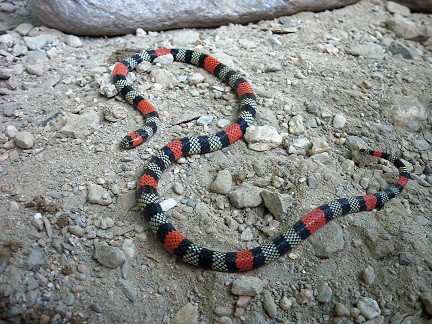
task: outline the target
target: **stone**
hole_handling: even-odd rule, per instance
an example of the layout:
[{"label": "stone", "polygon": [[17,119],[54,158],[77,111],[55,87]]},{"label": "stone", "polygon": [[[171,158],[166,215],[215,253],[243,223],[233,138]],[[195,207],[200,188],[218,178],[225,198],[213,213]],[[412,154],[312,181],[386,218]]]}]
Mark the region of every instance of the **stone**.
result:
[{"label": "stone", "polygon": [[230,171],[226,170],[222,170],[217,173],[215,180],[212,183],[210,189],[212,192],[220,194],[226,194],[231,191],[232,187],[232,176]]},{"label": "stone", "polygon": [[135,249],[135,245],[132,239],[128,238],[124,240],[122,244],[122,249],[127,259],[132,260],[135,256],[136,251]]},{"label": "stone", "polygon": [[311,138],[312,146],[313,147],[309,150],[309,154],[312,155],[324,153],[330,151],[331,149],[327,142],[325,140],[318,138]]},{"label": "stone", "polygon": [[394,1],[404,5],[413,10],[428,13],[432,13],[432,0],[396,0]]},{"label": "stone", "polygon": [[396,41],[392,41],[388,47],[389,51],[394,55],[400,54],[405,59],[409,59],[420,58],[420,55],[416,52],[403,44]]},{"label": "stone", "polygon": [[16,9],[16,8],[13,4],[9,3],[1,3],[0,6],[0,11],[7,13],[13,13]]},{"label": "stone", "polygon": [[106,189],[99,185],[95,184],[90,184],[88,187],[88,201],[91,203],[98,204],[104,206],[109,205],[112,203],[112,199],[110,195]]},{"label": "stone", "polygon": [[322,229],[309,238],[309,240],[314,250],[316,256],[322,259],[328,259],[333,254],[343,250],[345,242],[344,237],[343,230],[339,223],[335,222],[330,222]]},{"label": "stone", "polygon": [[90,306],[93,311],[97,313],[102,313],[103,311],[103,310],[100,304],[98,303],[92,303]]},{"label": "stone", "polygon": [[124,279],[120,278],[116,281],[116,283],[115,284],[128,299],[132,302],[133,302],[136,300],[137,296],[137,290],[132,284],[132,283]]},{"label": "stone", "polygon": [[209,115],[204,115],[206,116],[202,116],[198,118],[197,123],[198,126],[205,126],[209,125],[212,121],[213,120],[213,116]]},{"label": "stone", "polygon": [[398,14],[402,16],[409,16],[411,13],[410,9],[408,7],[404,6],[392,1],[387,1],[389,2],[386,2],[385,6],[387,10],[388,11],[393,14]]},{"label": "stone", "polygon": [[45,265],[45,258],[44,251],[41,249],[33,249],[35,250],[31,250],[25,262],[25,268],[28,270],[38,270],[40,267]]},{"label": "stone", "polygon": [[97,128],[100,122],[99,114],[93,111],[87,111],[80,115],[75,114],[71,114],[66,117],[66,122],[64,126],[60,129],[60,133],[68,137],[77,138],[82,138],[86,137],[94,132]]},{"label": "stone", "polygon": [[424,293],[420,295],[421,300],[428,314],[432,315],[432,294],[430,294]]},{"label": "stone", "polygon": [[285,219],[287,215],[290,206],[291,206],[293,199],[289,194],[281,194],[277,192],[273,192],[266,190],[261,192],[261,195],[264,201],[264,204],[266,207],[275,218],[275,219],[279,221]]},{"label": "stone", "polygon": [[407,252],[401,252],[399,256],[399,263],[402,265],[408,266],[408,265],[412,264],[413,260],[413,255],[411,253]]},{"label": "stone", "polygon": [[78,47],[82,47],[83,45],[83,44],[80,38],[76,36],[72,35],[68,35],[66,38],[66,44],[71,47],[77,48]]},{"label": "stone", "polygon": [[106,242],[97,242],[94,244],[95,248],[95,252],[94,257],[99,263],[105,267],[109,268],[114,269],[122,265],[126,261],[126,257],[122,250],[116,247],[109,246]]},{"label": "stone", "polygon": [[203,74],[199,73],[195,73],[188,77],[188,81],[190,85],[196,85],[203,82],[205,78]]},{"label": "stone", "polygon": [[425,25],[419,25],[408,19],[397,14],[392,17],[388,18],[385,22],[387,28],[391,30],[399,37],[409,40],[420,41],[426,41],[429,37],[428,30]]},{"label": "stone", "polygon": [[29,23],[22,23],[16,27],[15,30],[16,32],[22,36],[28,36],[32,30],[33,30],[35,26],[33,24]]},{"label": "stone", "polygon": [[270,291],[266,290],[265,289],[263,296],[263,306],[269,317],[273,319],[277,317],[277,306]]},{"label": "stone", "polygon": [[266,282],[256,277],[250,276],[241,276],[233,281],[231,289],[231,293],[238,296],[249,296],[253,297],[261,293],[263,289],[266,284]]},{"label": "stone", "polygon": [[425,151],[429,150],[430,146],[428,142],[423,138],[420,138],[413,141],[413,145],[417,150],[421,151]]},{"label": "stone", "polygon": [[303,122],[303,117],[299,115],[292,117],[289,122],[289,133],[291,134],[298,135],[302,134],[305,130],[305,128]]},{"label": "stone", "polygon": [[185,305],[177,311],[173,318],[172,323],[175,324],[199,324],[198,319],[199,315],[198,310],[198,306],[191,303],[188,303]]},{"label": "stone", "polygon": [[23,39],[29,50],[43,49],[45,46],[49,44],[58,45],[59,43],[58,39],[54,35],[48,34],[41,34],[37,36],[25,36]]},{"label": "stone", "polygon": [[160,202],[160,205],[163,211],[165,212],[173,208],[177,205],[177,201],[173,198],[169,198]]},{"label": "stone", "polygon": [[369,42],[349,46],[345,49],[346,53],[347,53],[354,56],[361,56],[370,59],[381,60],[384,56],[384,48],[379,45],[375,43]]},{"label": "stone", "polygon": [[387,110],[393,118],[394,125],[403,127],[408,130],[417,131],[421,126],[428,118],[428,114],[425,108],[416,96],[406,96],[400,95],[394,97]]},{"label": "stone", "polygon": [[175,86],[178,82],[174,74],[170,71],[162,69],[152,69],[150,73],[150,79],[154,82],[161,85],[164,88],[171,88]]},{"label": "stone", "polygon": [[333,296],[333,294],[332,290],[326,281],[322,283],[320,283],[317,288],[316,300],[321,303],[329,303],[331,300]]},{"label": "stone", "polygon": [[264,126],[256,126],[252,125],[246,129],[246,132],[244,137],[248,144],[248,148],[257,151],[266,151],[274,148],[279,146],[282,142],[282,137],[273,126],[266,125]]},{"label": "stone", "polygon": [[70,226],[68,227],[68,231],[72,234],[77,236],[80,237],[84,236],[85,232],[86,232],[85,228],[81,228],[80,226],[76,225],[72,226]]},{"label": "stone", "polygon": [[26,66],[26,70],[29,74],[39,76],[43,75],[45,71],[44,70],[44,66],[41,64],[29,64]]},{"label": "stone", "polygon": [[[98,36],[111,35],[134,34],[139,27],[145,30],[161,30],[194,27],[214,27],[231,23],[240,24],[290,15],[303,11],[318,11],[342,7],[356,2],[359,0],[329,0],[317,1],[303,0],[295,1],[273,0],[265,0],[258,4],[246,1],[233,3],[229,0],[214,2],[207,0],[201,0],[180,2],[171,0],[156,0],[128,2],[126,5],[124,1],[110,1],[108,6],[105,0],[80,1],[70,0],[28,0],[28,5],[32,11],[32,15],[46,25],[70,34]],[[183,31],[175,31],[173,40],[179,40],[187,42],[174,45],[190,46],[198,39],[189,33],[183,38],[177,36]]]},{"label": "stone", "polygon": [[350,312],[348,308],[343,304],[341,303],[337,303],[335,307],[334,312],[336,316],[341,316],[348,317],[350,316]]},{"label": "stone", "polygon": [[34,137],[30,132],[26,131],[18,131],[14,137],[14,141],[16,145],[20,148],[25,149],[29,149],[33,147],[34,143]]},{"label": "stone", "polygon": [[370,320],[374,318],[379,316],[381,314],[381,310],[377,302],[373,299],[366,297],[361,297],[359,301],[357,303],[357,307],[360,312],[360,313],[366,320]]},{"label": "stone", "polygon": [[116,122],[125,118],[126,118],[128,111],[126,107],[118,105],[114,105],[110,104],[111,105],[105,106],[103,111],[105,119],[111,122]]},{"label": "stone", "polygon": [[261,188],[253,186],[247,184],[243,184],[242,186],[235,190],[231,192],[228,196],[231,203],[235,208],[246,208],[250,207],[251,208],[259,206],[262,202],[261,192],[262,190]]},{"label": "stone", "polygon": [[374,281],[376,277],[376,275],[373,267],[369,265],[364,270],[362,274],[362,278],[365,283],[369,285],[371,285]]},{"label": "stone", "polygon": [[336,114],[333,120],[333,127],[338,128],[342,128],[344,127],[346,123],[346,119],[343,114]]},{"label": "stone", "polygon": [[286,296],[282,297],[279,303],[280,308],[286,311],[287,310],[291,309],[292,305],[292,300],[290,299]]}]

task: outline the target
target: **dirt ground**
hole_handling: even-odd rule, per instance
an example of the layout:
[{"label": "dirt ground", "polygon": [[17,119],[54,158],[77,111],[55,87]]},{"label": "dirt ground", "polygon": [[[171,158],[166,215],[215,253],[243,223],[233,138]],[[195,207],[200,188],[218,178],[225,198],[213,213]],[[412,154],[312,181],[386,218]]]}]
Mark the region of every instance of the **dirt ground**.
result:
[{"label": "dirt ground", "polygon": [[[33,22],[24,3],[16,0],[13,14],[0,13],[14,27],[23,22],[33,23],[0,35],[0,142],[0,322],[173,323],[430,323],[432,311],[432,150],[432,97],[431,92],[432,68],[432,16],[413,12],[406,16],[420,36],[408,40],[388,25],[393,16],[381,1],[366,1],[341,9],[317,13],[306,12],[256,24],[224,26],[220,28],[147,32],[108,38],[72,37]],[[193,242],[225,252],[254,247],[281,232],[316,207],[335,199],[383,190],[397,181],[397,170],[388,163],[372,158],[358,158],[352,149],[356,141],[403,158],[411,174],[406,190],[379,210],[350,215],[332,222],[283,258],[244,275],[206,271],[179,262],[159,244],[136,206],[135,185],[146,159],[160,147],[179,137],[212,133],[235,119],[238,101],[231,89],[204,70],[180,63],[144,65],[130,76],[136,86],[159,111],[163,123],[157,134],[137,149],[124,150],[118,145],[123,136],[140,126],[144,119],[113,90],[110,75],[115,60],[135,50],[165,47],[183,47],[209,53],[244,75],[256,90],[259,106],[255,124],[273,126],[284,140],[277,148],[261,152],[251,150],[243,139],[226,150],[185,158],[167,169],[159,185],[161,199],[177,204],[166,213],[175,226]],[[211,191],[211,184],[220,170],[230,170],[233,190],[245,191],[248,185],[290,200],[287,217],[275,217],[262,203],[257,207],[235,208],[228,196]],[[104,263],[95,259],[95,246],[105,241],[111,247]],[[233,284],[240,286],[240,294],[233,288]]]}]

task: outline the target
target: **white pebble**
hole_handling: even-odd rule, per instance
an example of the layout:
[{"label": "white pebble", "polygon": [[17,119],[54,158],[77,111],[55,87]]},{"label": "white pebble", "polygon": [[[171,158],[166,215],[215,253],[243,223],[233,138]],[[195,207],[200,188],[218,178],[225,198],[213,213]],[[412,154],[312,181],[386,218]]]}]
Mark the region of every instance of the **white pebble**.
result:
[{"label": "white pebble", "polygon": [[165,212],[173,208],[177,204],[176,200],[172,198],[168,198],[168,199],[161,201],[160,204],[163,211]]}]

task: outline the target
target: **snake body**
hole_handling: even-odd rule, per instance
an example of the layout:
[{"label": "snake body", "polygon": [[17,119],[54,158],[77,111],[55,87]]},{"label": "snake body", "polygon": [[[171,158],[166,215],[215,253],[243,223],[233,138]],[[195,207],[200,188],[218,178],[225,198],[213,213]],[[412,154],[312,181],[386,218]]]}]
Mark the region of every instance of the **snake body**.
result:
[{"label": "snake body", "polygon": [[313,210],[290,228],[264,244],[252,249],[234,252],[220,252],[208,249],[195,244],[179,232],[167,219],[160,205],[157,191],[158,183],[162,173],[179,158],[193,154],[203,154],[222,149],[243,137],[247,129],[253,122],[257,106],[256,96],[250,84],[238,73],[209,55],[186,49],[159,49],[142,51],[118,63],[113,69],[113,78],[116,88],[128,101],[144,115],[145,123],[142,128],[126,136],[120,144],[125,148],[135,147],[154,134],[159,125],[159,117],[154,107],[143,96],[133,89],[126,78],[127,74],[143,61],[153,62],[154,58],[171,53],[175,61],[187,63],[203,68],[229,85],[238,94],[240,105],[239,113],[236,120],[223,130],[211,135],[185,137],[167,144],[154,154],[147,163],[138,181],[137,189],[139,206],[149,222],[150,227],[164,247],[170,252],[185,262],[206,269],[232,272],[252,270],[278,259],[333,219],[349,214],[372,210],[383,206],[386,202],[402,192],[408,181],[408,171],[401,160],[389,154],[377,151],[362,149],[363,153],[388,160],[398,168],[399,176],[397,183],[383,191],[371,194],[334,200]]}]

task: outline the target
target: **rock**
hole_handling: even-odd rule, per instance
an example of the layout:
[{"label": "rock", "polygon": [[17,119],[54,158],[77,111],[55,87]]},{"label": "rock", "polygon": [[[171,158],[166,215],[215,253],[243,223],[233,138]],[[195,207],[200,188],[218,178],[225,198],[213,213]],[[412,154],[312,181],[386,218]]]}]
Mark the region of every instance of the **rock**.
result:
[{"label": "rock", "polygon": [[380,60],[384,57],[384,49],[380,45],[370,42],[366,42],[366,43],[355,45],[350,46],[346,48],[345,47],[346,54],[347,53],[354,56],[360,56],[371,59]]},{"label": "rock", "polygon": [[74,138],[82,138],[86,137],[94,132],[100,123],[100,119],[98,113],[92,111],[88,111],[80,115],[70,114],[66,119],[66,123],[60,131],[60,133],[66,136]]},{"label": "rock", "polygon": [[198,306],[191,303],[188,303],[181,308],[180,308],[174,316],[173,319],[172,323],[175,324],[198,324],[198,319],[199,315],[198,310]]},{"label": "rock", "polygon": [[188,80],[189,84],[192,85],[196,85],[203,82],[205,78],[202,73],[195,73],[189,77]]},{"label": "rock", "polygon": [[109,105],[105,107],[104,108],[103,112],[104,114],[104,118],[107,120],[111,122],[116,122],[125,118],[126,118],[128,110],[126,107],[118,105]]},{"label": "rock", "polygon": [[13,73],[13,70],[12,69],[8,69],[2,68],[0,71],[0,80],[7,80],[12,77]]},{"label": "rock", "polygon": [[212,121],[213,120],[213,116],[209,115],[205,115],[207,116],[202,116],[198,118],[197,123],[198,126],[205,126],[209,125]]},{"label": "rock", "polygon": [[312,155],[324,153],[330,151],[331,149],[327,142],[325,140],[318,138],[312,138],[311,140],[312,144],[312,148],[309,150],[309,154]]},{"label": "rock", "polygon": [[342,115],[344,114],[336,114],[333,120],[333,127],[338,128],[342,128],[344,127],[346,122],[346,118]]},{"label": "rock", "polygon": [[26,36],[30,34],[30,33],[34,28],[35,27],[33,24],[29,23],[22,23],[16,27],[15,30],[16,32],[22,36]]},{"label": "rock", "polygon": [[348,317],[350,316],[350,312],[348,308],[343,304],[341,303],[337,303],[335,307],[334,312],[336,316],[343,316]]},{"label": "rock", "polygon": [[25,267],[27,270],[31,270],[35,271],[39,269],[40,267],[45,265],[45,258],[44,251],[41,249],[33,249],[35,250],[31,250],[25,262]]},{"label": "rock", "polygon": [[160,202],[161,207],[164,212],[165,212],[171,209],[177,205],[177,201],[173,198],[169,198]]},{"label": "rock", "polygon": [[152,81],[160,85],[165,88],[171,88],[175,86],[178,82],[174,74],[170,71],[162,69],[152,69],[150,73],[150,77]]},{"label": "rock", "polygon": [[113,219],[109,217],[101,219],[99,223],[99,227],[103,230],[105,230],[114,226],[114,222],[115,223]]},{"label": "rock", "polygon": [[122,265],[126,261],[126,257],[124,253],[119,248],[110,246],[104,242],[97,242],[94,244],[95,248],[95,252],[94,257],[99,263],[105,267],[109,268],[114,269]]},{"label": "rock", "polygon": [[81,228],[80,226],[76,225],[72,226],[70,226],[68,227],[68,231],[72,234],[77,236],[80,237],[84,236],[86,230],[84,229],[86,228]]},{"label": "rock", "polygon": [[229,307],[222,306],[218,306],[214,311],[214,313],[218,316],[228,316],[232,315],[233,311],[233,309]]},{"label": "rock", "polygon": [[[216,3],[206,0],[199,0],[192,2],[181,2],[169,0],[151,0],[143,2],[137,1],[125,5],[124,1],[111,1],[108,7],[105,0],[83,1],[78,2],[73,0],[28,0],[28,4],[34,17],[49,26],[67,33],[78,35],[90,35],[94,36],[109,35],[134,34],[139,27],[145,30],[161,30],[190,27],[212,27],[232,23],[238,24],[289,15],[302,11],[317,11],[341,7],[357,2],[359,0],[334,0],[316,1],[302,0],[290,2],[279,0],[273,1],[267,0],[253,6],[250,2],[238,2],[234,4],[229,0],[223,0]],[[176,38],[187,42],[175,45],[188,46],[197,39],[188,34],[183,38]],[[176,36],[182,31],[177,31]]]},{"label": "rock", "polygon": [[135,245],[132,239],[128,238],[124,240],[122,244],[122,249],[127,259],[133,259],[135,256]]},{"label": "rock", "polygon": [[342,227],[336,222],[331,222],[322,229],[309,238],[310,243],[311,243],[314,250],[315,255],[320,258],[324,259],[328,259],[331,255],[335,253],[343,250],[345,242]]},{"label": "rock", "polygon": [[9,3],[1,3],[0,6],[0,11],[7,13],[13,13],[16,9],[16,8],[13,4]]},{"label": "rock", "polygon": [[72,35],[68,35],[66,38],[66,44],[71,47],[77,48],[78,47],[82,47],[83,45],[83,44],[80,38],[76,36]]},{"label": "rock", "polygon": [[389,2],[386,2],[385,6],[388,11],[393,14],[398,14],[402,16],[409,16],[411,13],[410,9],[408,7],[404,6],[392,1],[387,1]]},{"label": "rock", "polygon": [[407,96],[399,95],[394,98],[388,110],[393,119],[395,126],[401,126],[409,130],[416,131],[421,127],[422,123],[427,120],[428,114],[425,108],[418,99],[417,97],[413,96]]},{"label": "rock", "polygon": [[103,311],[103,310],[100,304],[98,303],[92,303],[90,306],[93,311],[97,313],[102,313]]},{"label": "rock", "polygon": [[104,206],[109,205],[112,203],[112,199],[108,191],[101,186],[96,184],[90,184],[88,187],[88,201],[91,203],[102,205]]},{"label": "rock", "polygon": [[275,218],[275,219],[279,221],[284,219],[287,215],[288,210],[292,203],[293,199],[289,194],[280,194],[277,192],[273,192],[266,190],[261,192],[261,195],[264,201],[266,207]]},{"label": "rock", "polygon": [[119,278],[116,282],[115,284],[128,299],[132,302],[133,302],[136,300],[137,296],[137,291],[135,287],[128,281],[121,278]]},{"label": "rock", "polygon": [[23,149],[27,149],[32,148],[34,143],[34,139],[33,135],[29,132],[25,131],[21,131],[17,133],[14,138],[15,144],[19,147]]},{"label": "rock", "polygon": [[251,230],[248,226],[241,234],[241,240],[244,241],[251,241],[253,239],[253,235]]},{"label": "rock", "polygon": [[283,310],[287,310],[291,309],[292,305],[292,300],[290,300],[287,296],[283,296],[285,297],[282,297],[279,303],[279,305]]},{"label": "rock", "polygon": [[324,282],[322,283],[320,283],[317,288],[316,300],[322,303],[328,303],[331,301],[333,294],[332,290],[328,284],[329,283]]},{"label": "rock", "polygon": [[263,289],[266,284],[267,283],[257,277],[247,276],[241,276],[233,281],[231,291],[234,295],[243,296],[241,295],[248,296],[255,296],[261,293]]},{"label": "rock", "polygon": [[432,296],[431,294],[423,293],[420,297],[423,304],[428,314],[432,315]]},{"label": "rock", "polygon": [[396,0],[394,1],[402,4],[414,10],[423,12],[430,13],[432,12],[432,0]]},{"label": "rock", "polygon": [[412,264],[413,259],[413,255],[411,253],[407,252],[401,252],[399,256],[399,263],[402,265],[408,265]]},{"label": "rock", "polygon": [[41,35],[29,37],[31,36],[25,36],[23,39],[29,50],[43,49],[45,46],[49,44],[58,45],[59,43],[58,39],[54,35],[48,34],[39,34]]},{"label": "rock", "polygon": [[276,129],[272,126],[264,125],[266,126],[256,126],[252,125],[246,129],[246,132],[244,137],[248,144],[248,148],[257,151],[266,151],[274,148],[279,146],[282,142],[282,137],[278,133]]},{"label": "rock", "polygon": [[289,122],[289,133],[291,134],[298,135],[302,134],[305,130],[305,128],[303,122],[303,117],[299,115],[292,117]]},{"label": "rock", "polygon": [[224,169],[218,172],[215,179],[212,183],[210,189],[212,192],[220,194],[226,194],[231,191],[232,185],[232,176],[230,171]]},{"label": "rock", "polygon": [[[112,78],[110,74],[104,73],[96,78],[96,80],[100,87],[99,88],[99,93],[109,98],[111,98],[117,95],[119,93],[118,92],[112,80]],[[139,64],[137,68],[143,66],[143,64]]]},{"label": "rock", "polygon": [[428,30],[425,25],[418,25],[410,20],[399,15],[395,14],[394,16],[389,18],[385,21],[387,28],[391,30],[399,37],[409,40],[420,41],[426,41],[429,37]]},{"label": "rock", "polygon": [[379,307],[378,303],[374,300],[370,298],[366,297],[361,297],[359,301],[357,303],[357,307],[360,312],[360,314],[364,316],[366,320],[370,320],[380,315],[381,314],[381,310]]},{"label": "rock", "polygon": [[411,59],[418,58],[421,56],[415,52],[415,51],[404,45],[398,42],[394,41],[393,40],[388,47],[389,51],[394,55],[400,54],[405,59]]},{"label": "rock", "polygon": [[272,318],[272,319],[277,317],[277,306],[270,291],[266,290],[265,289],[263,296],[263,306],[269,317]]},{"label": "rock", "polygon": [[373,266],[368,265],[364,270],[362,274],[362,278],[365,283],[369,285],[371,285],[374,281],[376,277]]},{"label": "rock", "polygon": [[26,66],[26,70],[29,74],[33,75],[40,76],[44,74],[44,66],[41,64],[30,64]]},{"label": "rock", "polygon": [[230,201],[232,205],[236,208],[242,208],[255,207],[259,206],[262,202],[261,192],[262,190],[261,188],[253,186],[247,184],[243,184],[243,185],[228,195]]},{"label": "rock", "polygon": [[425,151],[429,150],[430,146],[428,142],[424,139],[422,138],[420,138],[413,141],[413,145],[417,150],[421,151]]},{"label": "rock", "polygon": [[308,138],[297,138],[293,140],[293,144],[292,144],[294,147],[303,149],[307,150],[311,148],[312,146],[312,144]]}]

